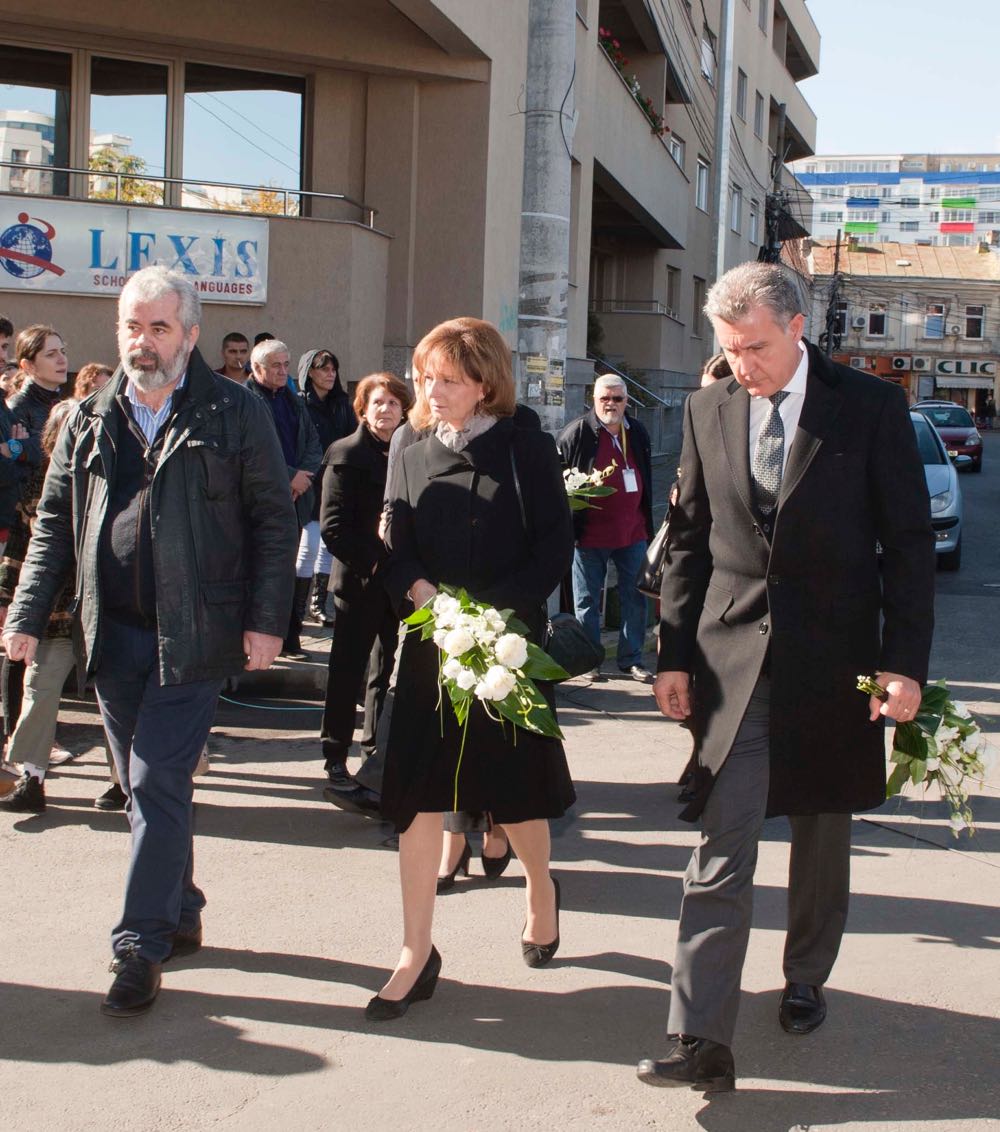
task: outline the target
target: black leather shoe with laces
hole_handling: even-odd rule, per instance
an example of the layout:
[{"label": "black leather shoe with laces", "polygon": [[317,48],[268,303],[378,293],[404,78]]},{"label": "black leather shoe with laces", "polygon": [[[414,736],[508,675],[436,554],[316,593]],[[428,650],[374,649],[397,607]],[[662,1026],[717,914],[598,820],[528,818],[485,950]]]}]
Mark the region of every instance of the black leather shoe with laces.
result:
[{"label": "black leather shoe with laces", "polygon": [[27,813],[43,813],[46,808],[46,802],[43,782],[30,774],[25,773],[18,780],[14,790],[0,800],[0,809],[8,812]]},{"label": "black leather shoe with laces", "polygon": [[161,964],[144,959],[134,947],[129,947],[114,958],[109,969],[116,975],[107,995],[101,1005],[101,1013],[111,1017],[131,1017],[145,1012],[151,1007],[159,991],[161,978]]},{"label": "black leather shoe with laces", "polygon": [[638,1064],[637,1075],[644,1083],[659,1087],[688,1087],[705,1092],[720,1092],[733,1090],[735,1086],[735,1070],[733,1056],[729,1047],[706,1039],[682,1035],[664,1059],[643,1059]]},{"label": "black leather shoe with laces", "polygon": [[779,1021],[783,1029],[790,1034],[803,1035],[814,1031],[824,1022],[826,1015],[826,1005],[821,986],[791,982],[787,982],[779,1000]]}]

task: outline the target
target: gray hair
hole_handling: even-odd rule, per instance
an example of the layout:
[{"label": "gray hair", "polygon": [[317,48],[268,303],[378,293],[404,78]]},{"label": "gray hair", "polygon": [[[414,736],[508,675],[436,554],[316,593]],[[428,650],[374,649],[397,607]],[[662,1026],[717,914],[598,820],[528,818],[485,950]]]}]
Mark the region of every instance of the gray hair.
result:
[{"label": "gray hair", "polygon": [[709,317],[731,324],[743,320],[756,308],[762,306],[769,308],[776,322],[785,327],[794,316],[803,312],[798,290],[790,274],[779,265],[756,262],[749,262],[737,266],[723,274],[709,290],[703,312]]},{"label": "gray hair", "polygon": [[594,385],[594,394],[597,394],[599,388],[615,388],[619,387],[625,389],[627,394],[627,386],[626,382],[621,376],[611,373],[602,373],[597,376]]},{"label": "gray hair", "polygon": [[160,265],[152,265],[140,270],[127,281],[119,295],[119,318],[127,300],[146,302],[156,301],[171,295],[177,296],[179,306],[178,315],[186,334],[195,326],[200,325],[202,309],[201,300],[193,284],[183,276]]},{"label": "gray hair", "polygon": [[267,362],[273,355],[283,352],[291,356],[288,346],[282,341],[277,339],[267,339],[254,346],[250,358],[252,366],[266,366]]}]

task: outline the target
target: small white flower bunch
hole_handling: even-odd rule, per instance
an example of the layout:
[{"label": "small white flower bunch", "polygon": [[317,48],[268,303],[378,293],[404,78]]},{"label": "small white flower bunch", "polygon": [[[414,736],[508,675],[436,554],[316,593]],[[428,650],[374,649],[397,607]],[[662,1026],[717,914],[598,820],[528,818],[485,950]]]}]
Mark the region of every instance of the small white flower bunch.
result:
[{"label": "small white flower bunch", "polygon": [[563,474],[565,487],[571,510],[580,510],[597,507],[591,500],[613,494],[616,489],[603,482],[612,474],[617,464],[613,460],[610,465],[603,469],[596,469],[589,474],[576,468],[566,469]]},{"label": "small white flower bunch", "polygon": [[458,776],[469,714],[476,702],[495,722],[507,721],[538,734],[559,738],[563,737],[550,706],[534,682],[566,679],[567,673],[538,646],[527,639],[528,629],[514,618],[511,610],[501,611],[473,600],[465,590],[443,586],[431,601],[403,621],[414,631],[420,631],[422,640],[433,640],[439,651],[439,688],[446,691],[463,734],[455,780],[455,808],[458,809]]},{"label": "small white flower bunch", "polygon": [[[964,703],[953,700],[946,681],[940,680],[924,687],[920,707],[914,720],[896,723],[890,760],[895,765],[887,781],[887,798],[899,794],[907,783],[937,786],[951,808],[950,826],[956,838],[963,829],[975,832],[969,797],[970,780],[983,783],[993,757],[979,726]],[[858,690],[869,694],[884,695],[884,691],[871,677],[858,677]]]}]

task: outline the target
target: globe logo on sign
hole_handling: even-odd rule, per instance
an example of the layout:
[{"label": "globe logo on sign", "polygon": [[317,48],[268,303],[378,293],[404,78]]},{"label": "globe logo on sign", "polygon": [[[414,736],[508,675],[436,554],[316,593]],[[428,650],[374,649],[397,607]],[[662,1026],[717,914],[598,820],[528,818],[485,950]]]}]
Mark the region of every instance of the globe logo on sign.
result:
[{"label": "globe logo on sign", "polygon": [[40,218],[32,218],[26,213],[19,213],[18,223],[7,228],[0,234],[0,266],[15,278],[25,280],[34,278],[48,272],[60,276],[65,273],[63,269],[52,263],[52,241],[56,233],[54,227]]}]

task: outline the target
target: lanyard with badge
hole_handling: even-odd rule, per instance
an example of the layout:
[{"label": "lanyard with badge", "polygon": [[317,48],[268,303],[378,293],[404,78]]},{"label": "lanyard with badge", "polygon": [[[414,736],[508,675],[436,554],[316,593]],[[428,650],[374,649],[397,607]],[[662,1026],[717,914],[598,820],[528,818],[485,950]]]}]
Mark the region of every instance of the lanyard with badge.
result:
[{"label": "lanyard with badge", "polygon": [[613,444],[621,451],[623,462],[622,474],[626,493],[634,493],[639,490],[636,470],[628,466],[627,449],[627,428],[623,420],[619,438],[612,435]]}]

